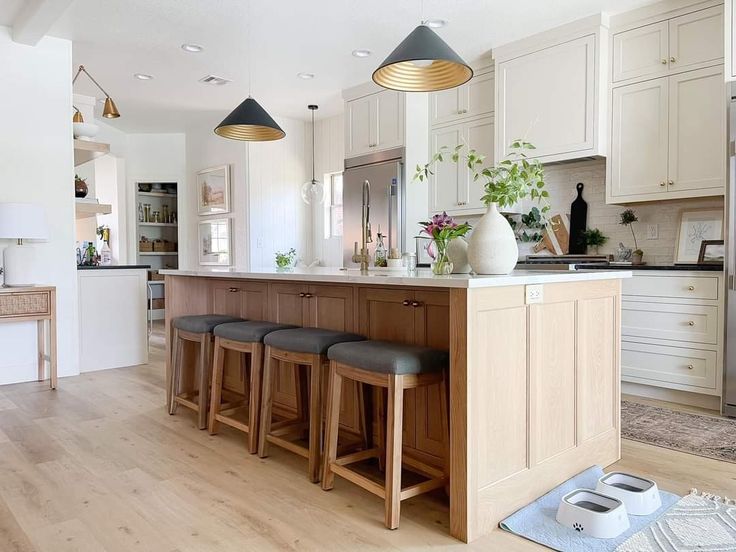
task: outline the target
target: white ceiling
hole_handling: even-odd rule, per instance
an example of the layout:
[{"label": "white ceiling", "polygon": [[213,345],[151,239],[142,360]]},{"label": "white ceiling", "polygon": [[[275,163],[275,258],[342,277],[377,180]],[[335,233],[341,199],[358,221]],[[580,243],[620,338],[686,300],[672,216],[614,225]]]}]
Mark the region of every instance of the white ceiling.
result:
[{"label": "white ceiling", "polygon": [[[192,120],[211,120],[214,127],[224,111],[229,111],[248,95],[248,70],[247,1],[238,0],[76,0],[55,24],[49,34],[73,40],[74,65],[83,64],[114,98],[123,116],[110,123],[127,132],[180,132]],[[318,118],[342,111],[341,90],[370,80],[372,71],[421,20],[422,0],[251,0],[252,94],[271,114],[308,119],[307,103],[319,103]],[[620,12],[653,2],[645,0],[424,0],[424,17],[448,19],[449,25],[437,31],[465,60],[472,61],[495,46],[601,11]],[[0,0],[0,25],[12,26],[15,16],[26,0]],[[233,83],[220,87],[203,85],[196,81],[209,73],[231,79]],[[81,77],[74,89],[78,93],[95,95],[95,88]],[[185,53],[179,46],[186,41],[205,46],[203,53]],[[352,49],[369,48],[374,54],[362,60],[351,56]],[[156,79],[142,82],[133,78],[134,73],[152,74]],[[297,72],[315,73],[314,80],[298,79]]]}]

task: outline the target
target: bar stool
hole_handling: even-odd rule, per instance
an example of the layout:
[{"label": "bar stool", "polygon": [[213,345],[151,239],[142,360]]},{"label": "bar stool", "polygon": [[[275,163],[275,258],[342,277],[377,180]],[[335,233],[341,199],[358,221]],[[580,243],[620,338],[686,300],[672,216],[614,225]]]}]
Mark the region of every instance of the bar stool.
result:
[{"label": "bar stool", "polygon": [[[336,474],[383,498],[385,502],[385,526],[392,530],[399,527],[401,501],[444,486],[449,480],[449,425],[446,374],[449,364],[449,353],[426,348],[378,341],[362,341],[364,342],[336,344],[329,349],[330,369],[327,399],[325,450],[322,483],[323,490],[331,490]],[[407,459],[403,462],[410,468],[429,479],[402,489],[401,485],[403,404],[404,390],[440,383],[440,413],[446,452],[443,469],[439,470],[420,461]],[[379,428],[378,446],[364,451],[337,457],[337,434],[343,378],[387,389],[387,407],[385,433]],[[385,458],[385,482],[383,486],[349,468],[348,465],[370,458]],[[382,419],[382,407],[378,406],[378,417]]]},{"label": "bar stool", "polygon": [[[267,456],[267,443],[272,443],[307,458],[308,462],[308,477],[313,482],[318,483],[321,471],[322,425],[322,369],[328,360],[326,354],[329,348],[338,343],[359,341],[366,338],[356,334],[328,330],[317,328],[298,328],[272,332],[265,336],[264,341],[266,346],[263,376],[263,392],[258,453],[262,458]],[[275,371],[274,366],[278,360],[294,364],[297,369],[301,366],[309,367],[308,418],[309,439],[307,448],[285,437],[301,433],[305,430],[305,419],[287,420],[278,424],[272,424],[273,387]]]},{"label": "bar stool", "polygon": [[[264,352],[263,338],[273,331],[296,328],[296,326],[263,321],[245,321],[220,324],[214,328],[214,353],[209,416],[209,434],[217,434],[218,421],[248,434],[248,449],[251,454],[257,453],[258,422],[260,415],[261,383]],[[224,362],[226,350],[237,351],[242,357],[248,353],[249,359],[245,366],[245,379],[248,383],[247,400],[226,405],[222,404]],[[243,408],[247,408],[247,424],[240,421],[237,416]]]},{"label": "bar stool", "polygon": [[[178,404],[198,412],[198,428],[204,430],[207,426],[207,403],[209,396],[209,386],[212,362],[212,351],[213,329],[219,324],[239,321],[243,319],[230,316],[220,315],[193,315],[178,317],[173,320],[171,375],[169,386],[171,398],[169,409],[169,414],[175,414]],[[198,373],[198,386],[196,390],[188,393],[180,394],[182,376],[183,348],[185,340],[199,345],[199,353],[197,365]]]}]

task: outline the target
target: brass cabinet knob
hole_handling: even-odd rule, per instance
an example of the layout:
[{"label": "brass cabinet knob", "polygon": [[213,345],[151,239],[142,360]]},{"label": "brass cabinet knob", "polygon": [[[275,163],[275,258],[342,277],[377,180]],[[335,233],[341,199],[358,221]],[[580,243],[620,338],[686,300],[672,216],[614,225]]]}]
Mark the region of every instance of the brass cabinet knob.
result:
[{"label": "brass cabinet knob", "polygon": [[675,184],[673,180],[669,180],[668,183],[671,186]]},{"label": "brass cabinet knob", "polygon": [[416,308],[421,306],[423,304],[420,302],[416,301],[412,301],[411,304],[412,307]]},{"label": "brass cabinet knob", "polygon": [[305,293],[304,296],[306,298],[311,298],[315,296],[311,293]]},{"label": "brass cabinet knob", "polygon": [[665,65],[669,62],[668,61],[666,58],[662,58],[661,61],[662,64]]},{"label": "brass cabinet knob", "polygon": [[667,182],[664,181],[660,182],[660,186],[663,187],[667,186],[666,185],[666,183]]},{"label": "brass cabinet knob", "polygon": [[306,293],[302,292],[300,294],[299,292],[299,297],[302,298],[304,298],[306,295]]},{"label": "brass cabinet knob", "polygon": [[235,287],[230,287],[228,291],[232,293],[233,292],[238,292],[239,290],[239,288]]},{"label": "brass cabinet knob", "polygon": [[691,326],[695,326],[695,322],[691,320],[692,321],[688,321],[688,325]]},{"label": "brass cabinet knob", "polygon": [[687,369],[689,370],[693,370],[694,368],[695,367],[691,364],[689,364],[688,366],[687,364]]},{"label": "brass cabinet knob", "polygon": [[693,291],[695,290],[695,286],[691,285],[687,287],[689,291]]},{"label": "brass cabinet knob", "polygon": [[674,57],[670,57],[669,61],[672,63],[675,63],[676,62],[676,58],[673,56]]},{"label": "brass cabinet knob", "polygon": [[411,303],[411,301],[407,299],[406,299],[402,302],[403,306],[409,306]]}]

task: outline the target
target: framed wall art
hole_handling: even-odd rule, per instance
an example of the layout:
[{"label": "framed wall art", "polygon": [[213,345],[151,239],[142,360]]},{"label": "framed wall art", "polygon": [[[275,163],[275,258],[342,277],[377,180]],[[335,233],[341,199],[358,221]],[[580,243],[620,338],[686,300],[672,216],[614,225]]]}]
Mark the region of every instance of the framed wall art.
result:
[{"label": "framed wall art", "polygon": [[230,213],[230,175],[229,164],[216,167],[209,168],[198,172],[196,180],[197,185],[198,209],[198,215],[209,215]]},{"label": "framed wall art", "polygon": [[681,213],[675,252],[675,264],[694,264],[698,262],[702,241],[707,240],[723,240],[723,209],[715,209],[701,209],[685,210]]},{"label": "framed wall art", "polygon": [[232,264],[231,219],[227,218],[200,221],[198,228],[198,256],[200,265],[230,266]]}]

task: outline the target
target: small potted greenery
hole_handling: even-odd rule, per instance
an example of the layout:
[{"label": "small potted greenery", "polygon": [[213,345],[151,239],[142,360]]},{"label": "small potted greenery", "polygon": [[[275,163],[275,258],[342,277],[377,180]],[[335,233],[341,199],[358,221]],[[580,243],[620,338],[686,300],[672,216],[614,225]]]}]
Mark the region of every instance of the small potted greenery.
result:
[{"label": "small potted greenery", "polygon": [[282,252],[276,252],[275,259],[277,270],[282,271],[287,271],[292,269],[296,256],[296,252],[294,248],[290,248],[286,253]]},{"label": "small potted greenery", "polygon": [[528,197],[540,203],[539,213],[543,219],[551,207],[546,203],[550,193],[545,188],[543,167],[539,159],[530,159],[526,152],[536,148],[531,144],[522,140],[515,140],[510,146],[511,154],[494,166],[483,167],[485,157],[472,148],[464,153],[465,145],[461,144],[452,149],[448,148],[441,148],[424,167],[417,165],[414,180],[423,181],[433,174],[432,167],[446,158],[452,162],[465,164],[473,176],[473,182],[480,181],[484,187],[483,201],[488,209],[470,236],[468,250],[468,259],[474,272],[480,274],[507,274],[513,269],[518,260],[519,252],[514,231],[499,210],[513,206],[523,199]]},{"label": "small potted greenery", "polygon": [[600,254],[599,253],[599,247],[603,245],[608,241],[608,237],[603,234],[597,227],[592,229],[588,229],[584,231],[581,238],[583,243],[586,247],[592,247],[596,255]]},{"label": "small potted greenery", "polygon": [[638,246],[633,226],[634,222],[638,222],[638,217],[632,209],[625,209],[620,215],[620,224],[629,227],[631,231],[634,242],[635,249],[632,254],[632,264],[642,264],[643,252]]},{"label": "small potted greenery", "polygon": [[519,243],[519,259],[521,260],[532,254],[537,244],[543,240],[545,230],[548,224],[548,222],[538,207],[533,207],[529,212],[520,216],[516,215],[505,215],[516,236],[516,238]]}]

